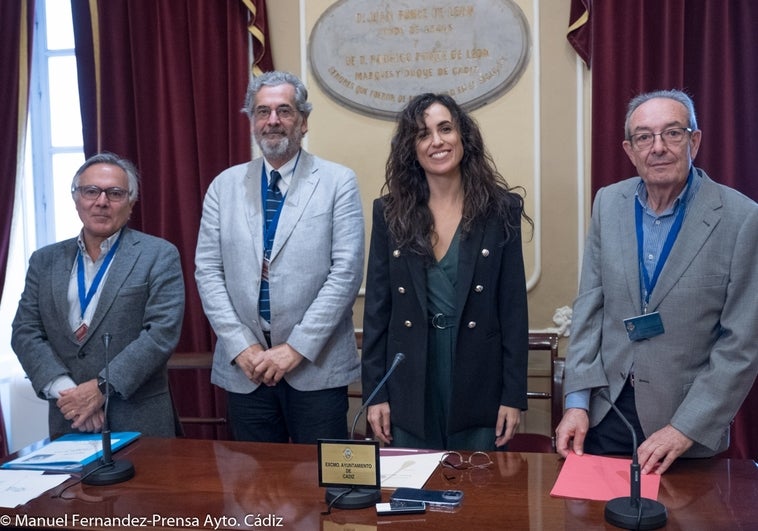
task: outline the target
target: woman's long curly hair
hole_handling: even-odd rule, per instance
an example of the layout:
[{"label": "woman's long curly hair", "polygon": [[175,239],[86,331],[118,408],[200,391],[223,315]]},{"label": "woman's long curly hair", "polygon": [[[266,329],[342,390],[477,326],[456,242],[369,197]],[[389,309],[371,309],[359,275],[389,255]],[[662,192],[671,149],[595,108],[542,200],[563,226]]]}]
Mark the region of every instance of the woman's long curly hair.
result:
[{"label": "woman's long curly hair", "polygon": [[524,211],[523,197],[514,191],[524,192],[522,187],[511,188],[497,170],[493,159],[486,149],[477,123],[449,95],[426,93],[414,97],[400,113],[385,170],[385,182],[382,188],[382,194],[385,206],[384,211],[388,229],[399,246],[429,258],[433,256],[434,230],[432,213],[428,205],[430,191],[424,171],[417,159],[416,145],[419,132],[426,128],[423,112],[433,104],[438,103],[449,109],[454,124],[458,129],[463,147],[463,156],[460,164],[464,201],[462,221],[462,237],[466,236],[476,219],[488,216],[497,216],[505,221],[505,231],[509,240],[517,236],[519,228],[519,215],[533,228],[533,221]]}]

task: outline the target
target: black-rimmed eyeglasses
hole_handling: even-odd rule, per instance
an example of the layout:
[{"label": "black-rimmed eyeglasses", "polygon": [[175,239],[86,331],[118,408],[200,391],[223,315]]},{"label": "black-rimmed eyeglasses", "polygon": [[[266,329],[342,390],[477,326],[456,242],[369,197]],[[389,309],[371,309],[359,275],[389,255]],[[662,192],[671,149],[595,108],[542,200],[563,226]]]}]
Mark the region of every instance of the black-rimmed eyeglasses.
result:
[{"label": "black-rimmed eyeglasses", "polygon": [[101,188],[94,185],[88,185],[86,186],[80,186],[72,188],[72,193],[78,192],[82,198],[91,201],[97,200],[102,195],[100,194],[105,193],[108,200],[114,202],[121,202],[127,199],[129,195],[129,190],[118,187]]},{"label": "black-rimmed eyeglasses", "polygon": [[677,127],[664,130],[658,133],[647,132],[639,133],[630,136],[629,141],[634,149],[640,151],[648,149],[654,144],[656,136],[660,136],[664,144],[668,146],[677,146],[683,141],[688,133],[692,133],[692,129],[687,127]]}]

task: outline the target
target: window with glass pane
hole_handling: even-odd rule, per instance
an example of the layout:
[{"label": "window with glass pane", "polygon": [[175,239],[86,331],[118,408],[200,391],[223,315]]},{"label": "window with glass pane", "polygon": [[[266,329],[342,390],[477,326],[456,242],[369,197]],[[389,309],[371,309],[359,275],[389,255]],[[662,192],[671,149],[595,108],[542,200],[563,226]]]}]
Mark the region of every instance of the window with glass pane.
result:
[{"label": "window with glass pane", "polygon": [[37,236],[36,247],[75,236],[81,227],[70,193],[71,181],[74,173],[84,160],[81,117],[80,113],[73,27],[70,0],[45,0],[36,6],[37,28],[35,39],[32,78],[35,89],[31,102],[31,119],[33,184]]}]

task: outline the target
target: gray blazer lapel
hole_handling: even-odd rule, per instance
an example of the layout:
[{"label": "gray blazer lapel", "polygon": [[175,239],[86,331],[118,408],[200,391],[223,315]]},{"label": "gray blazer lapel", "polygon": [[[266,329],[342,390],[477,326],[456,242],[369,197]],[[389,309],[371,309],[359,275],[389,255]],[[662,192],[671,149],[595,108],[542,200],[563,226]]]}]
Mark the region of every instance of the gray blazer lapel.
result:
[{"label": "gray blazer lapel", "polygon": [[318,168],[314,167],[312,156],[305,151],[301,151],[301,155],[284,201],[285,201],[279,220],[270,261],[274,260],[292,233],[307,207],[319,181]]},{"label": "gray blazer lapel", "polygon": [[248,248],[252,249],[253,257],[253,262],[262,266],[263,260],[263,200],[261,194],[263,159],[259,158],[251,162],[248,166],[244,181],[245,191],[244,189],[245,199],[243,203],[245,211],[245,216],[249,229],[250,240]]},{"label": "gray blazer lapel", "polygon": [[697,194],[692,200],[687,212],[680,232],[651,296],[650,309],[654,310],[661,302],[681,277],[713,231],[721,218],[720,210],[723,205],[717,188],[704,172],[701,172],[703,176],[703,182]]},{"label": "gray blazer lapel", "polygon": [[620,237],[619,242],[620,255],[619,259],[623,265],[630,298],[636,308],[641,312],[642,306],[640,287],[640,280],[639,259],[637,251],[637,238],[635,220],[636,187],[639,180],[633,181],[633,185],[623,192],[623,202],[618,206],[617,226]]},{"label": "gray blazer lapel", "polygon": [[[119,244],[119,248],[114,256],[103,287],[89,330],[94,330],[98,327],[117,296],[122,286],[137,262],[141,252],[139,240],[131,229],[125,228]],[[89,341],[90,337],[86,338],[85,342]]]},{"label": "gray blazer lapel", "polygon": [[[69,311],[68,291],[71,272],[75,262],[78,250],[77,241],[75,237],[64,245],[59,247],[56,253],[55,262],[50,279],[52,287],[53,298],[56,312],[66,321],[68,321]],[[73,342],[74,337],[72,332],[71,338]]]}]

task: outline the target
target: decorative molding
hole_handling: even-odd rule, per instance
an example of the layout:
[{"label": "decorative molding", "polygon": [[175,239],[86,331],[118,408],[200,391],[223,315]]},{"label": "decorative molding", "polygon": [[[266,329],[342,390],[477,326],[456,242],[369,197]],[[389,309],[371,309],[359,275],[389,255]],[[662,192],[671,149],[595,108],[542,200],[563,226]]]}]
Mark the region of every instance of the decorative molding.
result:
[{"label": "decorative molding", "polygon": [[554,333],[561,337],[570,337],[570,328],[572,320],[572,308],[569,306],[564,306],[556,309],[553,316],[553,323],[558,326],[554,327],[550,327],[542,329],[530,329],[530,332],[539,333]]}]

